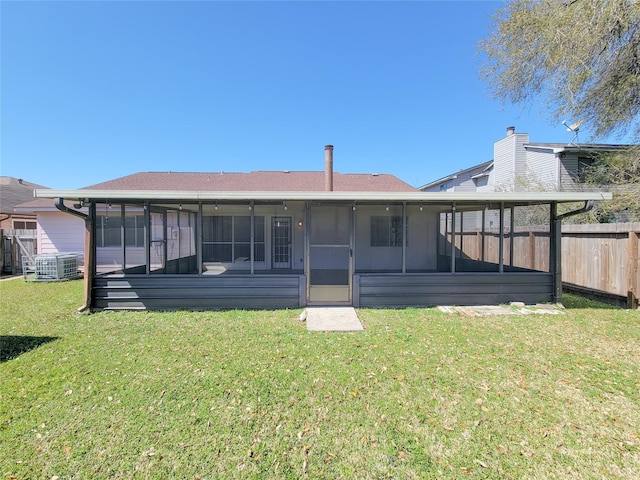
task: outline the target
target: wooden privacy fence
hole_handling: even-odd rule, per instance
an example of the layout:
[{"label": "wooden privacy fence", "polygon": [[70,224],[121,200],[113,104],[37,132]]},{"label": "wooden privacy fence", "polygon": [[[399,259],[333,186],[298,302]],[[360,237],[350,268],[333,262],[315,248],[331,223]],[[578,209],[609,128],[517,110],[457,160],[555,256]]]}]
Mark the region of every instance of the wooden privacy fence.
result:
[{"label": "wooden privacy fence", "polygon": [[[535,227],[533,228],[517,228],[512,234],[508,232],[504,234],[503,251],[503,265],[541,271],[549,271],[549,229]],[[500,234],[495,230],[488,230],[484,232],[474,231],[456,232],[456,256],[498,265],[500,257]],[[447,234],[447,249],[450,249],[450,234]],[[449,254],[449,250],[439,252],[443,254]]]},{"label": "wooden privacy fence", "polygon": [[638,287],[640,283],[640,269],[638,268],[640,223],[562,225],[562,280],[567,283],[627,298],[627,303],[630,308],[638,308]]},{"label": "wooden privacy fence", "polygon": [[5,229],[0,231],[0,274],[4,273],[9,274],[17,274],[22,272],[22,256],[32,257],[37,253],[36,230]]},{"label": "wooden privacy fence", "polygon": [[[577,290],[593,291],[621,301],[625,298],[629,308],[637,308],[640,284],[640,269],[638,264],[640,259],[640,223],[562,225],[562,282]],[[505,229],[502,251],[502,264],[508,266],[543,271],[550,271],[549,232],[548,227],[516,227],[512,233]],[[500,254],[500,234],[495,229],[480,231],[476,228],[455,233],[456,257],[494,264],[499,264]],[[440,247],[440,254],[450,254],[451,231],[446,231],[445,240]]]}]

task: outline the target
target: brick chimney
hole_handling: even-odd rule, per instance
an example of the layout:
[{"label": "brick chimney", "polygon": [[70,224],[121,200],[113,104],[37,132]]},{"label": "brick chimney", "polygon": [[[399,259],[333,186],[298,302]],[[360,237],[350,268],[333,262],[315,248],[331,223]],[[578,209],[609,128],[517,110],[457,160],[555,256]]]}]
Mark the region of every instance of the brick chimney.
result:
[{"label": "brick chimney", "polygon": [[324,147],[325,151],[325,191],[333,191],[333,145],[327,145]]}]

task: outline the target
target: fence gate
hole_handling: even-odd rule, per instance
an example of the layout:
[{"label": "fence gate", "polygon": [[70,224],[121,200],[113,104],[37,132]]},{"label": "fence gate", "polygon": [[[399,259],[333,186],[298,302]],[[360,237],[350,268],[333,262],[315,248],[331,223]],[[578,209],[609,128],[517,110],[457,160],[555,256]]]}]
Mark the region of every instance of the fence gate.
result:
[{"label": "fence gate", "polygon": [[11,274],[18,274],[22,273],[22,257],[30,258],[37,254],[36,230],[22,230],[8,229],[2,231],[1,243],[2,253],[2,273]]}]

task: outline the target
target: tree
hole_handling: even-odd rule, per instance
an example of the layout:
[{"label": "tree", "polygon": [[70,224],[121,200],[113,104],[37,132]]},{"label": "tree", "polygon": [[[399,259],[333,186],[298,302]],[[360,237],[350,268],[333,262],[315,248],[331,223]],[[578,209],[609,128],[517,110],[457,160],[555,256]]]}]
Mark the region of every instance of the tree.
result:
[{"label": "tree", "polygon": [[[490,83],[495,96],[501,100],[516,103],[526,103],[542,98],[546,104],[552,105],[552,115],[557,121],[565,117],[580,120],[591,127],[596,138],[608,135],[629,135],[636,143],[640,138],[640,0],[513,0],[495,14],[493,33],[481,43],[481,49],[488,55],[483,74]],[[590,221],[640,220],[640,148],[634,147],[615,154],[597,156],[591,169],[586,172],[584,180],[587,184],[601,186],[614,192],[614,201],[600,203],[590,214]]]},{"label": "tree", "polygon": [[633,0],[514,0],[495,14],[493,33],[481,43],[481,49],[488,55],[483,74],[490,82],[493,92],[497,98],[513,103],[528,102],[540,97],[553,106],[553,114],[556,120],[566,117],[582,120],[593,129],[595,137],[614,134],[640,136],[640,2]]},{"label": "tree", "polygon": [[588,219],[599,222],[622,221],[640,221],[640,146],[636,145],[621,151],[603,154],[596,156],[592,165],[586,169],[584,179],[587,186],[602,188],[613,192],[614,196],[612,200],[598,203],[595,208],[590,214]]}]

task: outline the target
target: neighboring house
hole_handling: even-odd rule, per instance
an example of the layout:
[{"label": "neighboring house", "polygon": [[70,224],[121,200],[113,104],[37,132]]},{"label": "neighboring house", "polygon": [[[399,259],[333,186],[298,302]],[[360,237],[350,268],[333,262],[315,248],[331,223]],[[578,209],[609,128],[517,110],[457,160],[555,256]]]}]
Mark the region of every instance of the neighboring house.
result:
[{"label": "neighboring house", "polygon": [[48,188],[43,186],[12,177],[6,176],[0,176],[0,229],[5,230],[36,230],[36,215],[34,211],[26,209],[19,212],[15,211],[15,207],[26,202],[34,200],[34,190]]},{"label": "neighboring house", "polygon": [[420,190],[427,192],[447,191],[452,192],[528,191],[574,191],[586,189],[582,178],[584,169],[592,164],[597,154],[617,151],[630,147],[626,145],[598,144],[579,144],[544,143],[530,142],[528,133],[516,133],[514,127],[508,127],[506,136],[494,143],[494,155],[493,160],[462,170],[421,186]]},{"label": "neighboring house", "polygon": [[488,161],[469,168],[461,170],[456,173],[449,175],[429,184],[420,187],[420,190],[432,192],[475,192],[492,191],[492,185],[489,181],[493,170],[494,161]]},{"label": "neighboring house", "polygon": [[8,176],[0,176],[0,230],[2,234],[0,238],[0,273],[10,273],[15,274],[21,271],[21,260],[24,255],[28,256],[33,255],[37,252],[37,245],[35,240],[37,226],[36,213],[30,209],[21,209],[15,208],[20,204],[32,200],[36,188],[47,188],[21,179]]},{"label": "neighboring house", "polygon": [[[37,190],[36,197],[56,199],[56,206],[70,217],[85,220],[85,309],[205,309],[228,308],[295,308],[307,305],[397,306],[417,305],[499,303],[517,300],[532,303],[561,299],[559,246],[555,241],[562,217],[554,214],[547,248],[535,256],[547,258],[546,267],[522,267],[507,256],[469,256],[456,233],[454,212],[483,211],[490,204],[499,209],[501,219],[505,210],[542,204],[557,213],[558,203],[610,198],[610,194],[591,192],[559,192],[549,193],[503,192],[477,193],[421,192],[391,175],[377,174],[341,174],[333,172],[333,146],[325,146],[325,171],[306,172],[270,171],[243,173],[203,173],[143,172],[77,190]],[[510,245],[502,233],[492,240],[501,254]],[[452,218],[454,235],[441,231],[442,218]]]},{"label": "neighboring house", "polygon": [[[73,253],[84,252],[84,222],[81,218],[61,212],[55,205],[53,199],[40,198],[18,205],[15,211],[30,211],[35,213],[37,224],[37,250],[39,254]],[[68,207],[73,208],[72,202],[65,202]]]}]

